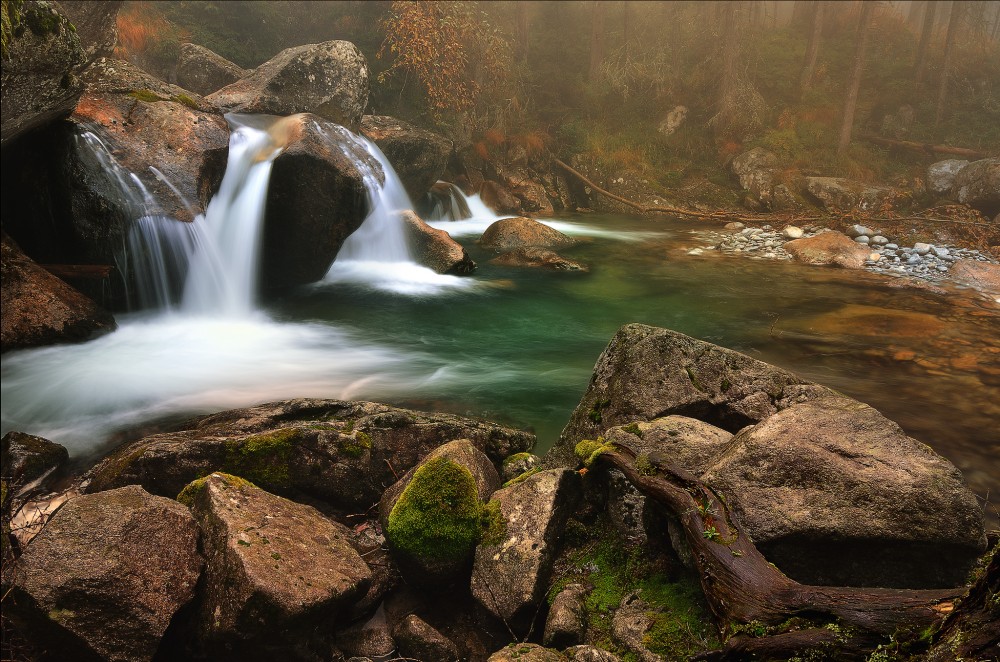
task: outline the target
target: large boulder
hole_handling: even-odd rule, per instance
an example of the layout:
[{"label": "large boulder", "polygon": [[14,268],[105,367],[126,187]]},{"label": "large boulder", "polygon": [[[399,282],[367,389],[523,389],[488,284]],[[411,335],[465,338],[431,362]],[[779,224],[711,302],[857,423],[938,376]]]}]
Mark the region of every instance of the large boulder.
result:
[{"label": "large boulder", "polygon": [[124,0],[59,0],[55,2],[72,23],[79,38],[88,64],[101,57],[109,57],[113,55],[117,42],[117,19],[119,11],[124,4]]},{"label": "large boulder", "polygon": [[63,281],[46,271],[22,253],[16,243],[4,233],[0,239],[0,261],[2,314],[0,314],[0,351],[66,342],[78,342],[115,329],[116,324],[111,314]]},{"label": "large boulder", "polygon": [[741,186],[747,193],[756,208],[768,210],[772,207],[775,169],[777,165],[777,157],[772,153],[760,147],[756,147],[733,158],[729,166],[732,173],[738,180]]},{"label": "large boulder", "polygon": [[676,415],[692,417],[732,432],[758,422],[796,402],[831,393],[829,389],[807,381],[789,372],[739,353],[670,330],[630,323],[619,330],[598,359],[589,387],[554,446],[543,459],[547,466],[576,466],[574,446],[583,439],[595,439],[611,427]]},{"label": "large boulder", "polygon": [[445,637],[441,633],[415,614],[410,614],[397,624],[393,631],[393,638],[398,646],[400,655],[417,660],[436,660],[442,662],[453,662],[461,658],[454,643]]},{"label": "large boulder", "polygon": [[413,212],[405,209],[401,215],[408,240],[417,262],[439,274],[468,275],[476,269],[476,264],[461,245],[453,239],[446,231],[433,228],[428,225]]},{"label": "large boulder", "polygon": [[989,158],[973,162],[961,170],[955,177],[951,190],[952,196],[960,202],[980,210],[988,217],[1000,212],[1000,158]]},{"label": "large boulder", "polygon": [[534,246],[516,248],[490,260],[490,264],[513,267],[530,268],[541,268],[556,271],[588,272],[589,268],[584,264],[570,260],[550,250]]},{"label": "large boulder", "polygon": [[486,180],[481,183],[478,190],[481,199],[484,204],[499,214],[508,214],[519,213],[521,210],[521,201],[504,185],[498,182],[491,180]]},{"label": "large boulder", "polygon": [[444,174],[454,145],[451,141],[431,131],[419,128],[401,120],[387,116],[366,115],[361,119],[360,132],[378,146],[390,163],[403,183],[410,198],[415,201],[423,197]]},{"label": "large boulder", "polygon": [[825,209],[832,212],[856,209],[862,211],[876,211],[892,196],[892,190],[886,188],[866,185],[860,182],[842,178],[830,177],[807,177],[805,183],[807,192],[822,204]]},{"label": "large boulder", "polygon": [[701,478],[729,499],[736,517],[764,555],[792,578],[807,584],[924,588],[960,586],[986,545],[982,511],[956,467],[924,445],[908,437],[898,426],[871,407],[842,396],[832,395],[792,406],[737,434],[725,451]]},{"label": "large boulder", "polygon": [[551,248],[567,246],[577,243],[574,239],[542,223],[526,217],[515,217],[496,221],[487,228],[479,240],[479,244],[484,247],[499,252],[504,252],[514,249],[532,246],[534,247]]},{"label": "large boulder", "polygon": [[437,448],[387,490],[380,501],[380,516],[389,544],[405,575],[422,584],[449,582],[458,579],[467,579],[473,553],[483,534],[483,505],[500,485],[499,475],[488,457],[467,439],[453,441]]},{"label": "large boulder", "polygon": [[248,76],[211,94],[207,99],[231,112],[279,115],[283,116],[298,113],[310,113],[355,130],[358,126],[368,101],[369,89],[369,70],[363,54],[353,43],[334,40],[325,42],[288,48],[261,65]]},{"label": "large boulder", "polygon": [[272,492],[294,489],[346,508],[366,508],[381,498],[385,485],[391,485],[430,451],[453,439],[468,439],[497,463],[515,452],[528,450],[534,443],[534,435],[486,422],[445,414],[429,414],[370,402],[300,399],[223,412],[191,422],[186,430],[150,436],[118,449],[94,468],[90,492],[139,483],[152,492],[173,497],[188,483],[215,470],[237,474]]},{"label": "large boulder", "polygon": [[850,269],[859,269],[863,267],[871,252],[867,246],[854,241],[839,232],[823,232],[810,237],[805,237],[787,242],[782,246],[798,262],[814,265],[832,265]]},{"label": "large boulder", "polygon": [[542,638],[543,643],[547,646],[560,649],[579,644],[583,641],[586,633],[586,606],[585,601],[588,590],[583,584],[569,584],[558,593],[552,602],[546,621]]},{"label": "large boulder", "polygon": [[202,95],[208,95],[247,76],[250,72],[203,46],[191,43],[181,44],[177,68],[177,82],[180,86]]},{"label": "large boulder", "polygon": [[370,211],[369,196],[366,180],[384,182],[384,174],[379,164],[356,139],[341,126],[311,114],[297,114],[279,122],[272,128],[286,148],[274,161],[267,196],[262,245],[260,284],[266,289],[275,290],[317,281],[326,274],[347,237],[360,227]]},{"label": "large boulder", "polygon": [[206,639],[217,641],[268,638],[279,632],[302,631],[312,625],[332,626],[347,608],[365,595],[371,579],[371,570],[349,542],[350,529],[325,517],[314,508],[273,495],[240,478],[222,473],[214,473],[190,483],[179,495],[179,500],[189,506],[202,531],[202,546],[206,559],[199,625]]},{"label": "large boulder", "polygon": [[50,2],[29,0],[22,3],[4,3],[4,36],[2,76],[0,80],[0,144],[5,145],[12,139],[70,113],[83,90],[83,85],[75,71],[85,60],[85,54],[75,30],[69,19]]},{"label": "large boulder", "polygon": [[173,616],[194,597],[203,562],[197,550],[198,528],[187,508],[170,499],[150,495],[136,485],[98,494],[81,496],[67,502],[32,541],[18,562],[19,574],[15,590],[20,597],[4,603],[5,618],[8,605],[15,605],[54,659],[98,659],[124,662],[152,659]]},{"label": "large boulder", "polygon": [[972,288],[995,300],[1000,303],[1000,264],[968,259],[960,259],[953,264],[949,275],[959,283]]},{"label": "large boulder", "polygon": [[575,510],[581,491],[578,473],[565,469],[554,469],[536,473],[494,493],[491,503],[498,504],[503,522],[476,549],[471,586],[473,595],[478,602],[508,625],[515,634],[524,635],[530,631],[540,603],[544,599],[566,521]]},{"label": "large boulder", "polygon": [[16,431],[10,431],[0,439],[0,456],[2,456],[2,478],[15,486],[23,486],[58,470],[67,462],[69,456],[66,448],[46,439]]},{"label": "large boulder", "polygon": [[938,195],[948,194],[954,184],[955,178],[960,171],[969,164],[969,161],[957,159],[947,159],[933,163],[928,166],[926,172],[926,184],[928,192]]}]

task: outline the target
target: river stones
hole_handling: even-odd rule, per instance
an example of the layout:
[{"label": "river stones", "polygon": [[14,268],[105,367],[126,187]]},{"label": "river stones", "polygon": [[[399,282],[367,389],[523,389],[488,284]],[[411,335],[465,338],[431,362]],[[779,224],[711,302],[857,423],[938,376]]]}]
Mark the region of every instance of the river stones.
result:
[{"label": "river stones", "polygon": [[297,490],[344,508],[366,508],[380,499],[385,485],[390,485],[427,453],[446,442],[457,439],[467,439],[497,464],[511,454],[529,449],[535,442],[532,434],[483,421],[446,414],[423,413],[377,403],[314,399],[298,399],[227,411],[194,420],[183,430],[149,436],[117,450],[94,468],[89,491],[93,492],[129,484],[141,484],[153,493],[174,496],[191,481],[215,471],[233,472],[272,492]]},{"label": "river stones", "polygon": [[80,496],[67,502],[32,541],[18,562],[19,572],[15,590],[20,597],[4,603],[5,616],[9,603],[31,613],[22,615],[49,637],[45,641],[49,653],[65,655],[62,659],[83,659],[88,655],[119,662],[152,659],[174,614],[193,598],[203,562],[197,550],[198,529],[189,511],[174,500],[150,495],[137,485],[96,494]]},{"label": "river stones", "polygon": [[787,242],[783,247],[796,261],[813,265],[833,265],[851,269],[862,269],[870,254],[870,249],[865,245],[857,243],[841,233],[835,232],[823,232],[811,237],[807,237]]},{"label": "river stones", "polygon": [[444,175],[453,146],[452,141],[438,134],[393,117],[376,115],[366,115],[361,118],[360,132],[379,147],[401,180],[411,200],[420,200]]},{"label": "river stones", "polygon": [[326,518],[315,509],[271,494],[240,478],[217,472],[193,482],[180,493],[179,500],[189,506],[202,531],[202,545],[206,558],[205,582],[202,593],[200,626],[207,640],[252,639],[272,636],[272,631],[294,630],[321,623],[328,628],[354,602],[364,596],[371,579],[371,570],[349,542],[350,531],[344,526]]},{"label": "river stones", "polygon": [[536,473],[496,492],[490,502],[498,504],[503,522],[476,549],[471,585],[474,598],[488,610],[500,618],[516,633],[524,634],[528,632],[539,602],[544,598],[566,520],[574,511],[580,496],[579,476],[571,470],[555,469]]},{"label": "river stones", "polygon": [[490,260],[490,264],[505,266],[529,268],[541,268],[554,271],[588,272],[589,268],[584,264],[570,260],[550,250],[535,246],[529,246],[514,249]]},{"label": "river stones", "polygon": [[479,244],[484,247],[499,252],[504,252],[514,249],[532,246],[536,247],[549,248],[567,246],[577,243],[574,239],[552,228],[532,219],[524,217],[516,217],[499,220],[489,226],[479,240]]},{"label": "river stones", "polygon": [[400,213],[411,248],[415,254],[415,260],[420,264],[440,274],[449,274],[464,275],[471,274],[476,268],[476,264],[461,245],[453,239],[446,231],[433,228],[428,225],[413,212],[409,210],[405,210]]}]

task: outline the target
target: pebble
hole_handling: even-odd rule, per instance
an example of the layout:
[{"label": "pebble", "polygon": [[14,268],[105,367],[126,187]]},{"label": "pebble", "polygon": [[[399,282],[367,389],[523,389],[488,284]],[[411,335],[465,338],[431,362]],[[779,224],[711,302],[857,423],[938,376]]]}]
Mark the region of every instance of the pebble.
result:
[{"label": "pebble", "polygon": [[920,255],[926,255],[932,249],[932,245],[925,243],[914,243],[913,251]]},{"label": "pebble", "polygon": [[868,236],[861,235],[856,237],[855,238],[854,240],[858,243],[866,245],[869,244],[871,240]]},{"label": "pebble", "polygon": [[852,225],[847,234],[853,237],[871,237],[874,233],[872,230],[862,225],[856,224]]},{"label": "pebble", "polygon": [[884,245],[888,244],[888,240],[885,236],[877,235],[872,237],[871,242],[873,244],[880,245]]},{"label": "pebble", "polygon": [[802,229],[796,226],[789,225],[785,227],[782,231],[782,235],[786,238],[791,239],[797,239],[802,237],[804,233]]}]

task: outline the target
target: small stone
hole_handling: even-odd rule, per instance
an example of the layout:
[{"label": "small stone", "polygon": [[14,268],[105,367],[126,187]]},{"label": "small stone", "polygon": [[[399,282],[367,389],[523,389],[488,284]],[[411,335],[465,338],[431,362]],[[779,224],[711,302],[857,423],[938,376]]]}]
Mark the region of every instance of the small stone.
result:
[{"label": "small stone", "polygon": [[895,243],[887,243],[884,247],[888,250],[898,250],[899,246]]},{"label": "small stone", "polygon": [[888,243],[888,239],[881,235],[877,235],[871,238],[871,243],[878,245],[885,245]]},{"label": "small stone", "polygon": [[949,255],[949,249],[945,247],[940,247],[934,246],[931,250],[937,257],[942,258]]},{"label": "small stone", "polygon": [[869,256],[869,260],[873,262],[878,262],[882,257],[879,253],[875,252],[871,252]]},{"label": "small stone", "polygon": [[723,229],[732,230],[740,230],[745,227],[743,223],[737,222],[730,222],[725,225]]},{"label": "small stone", "polygon": [[703,249],[699,248],[695,248],[686,252],[688,253],[686,254],[695,256],[700,255],[704,252]]},{"label": "small stone", "polygon": [[783,236],[789,239],[797,239],[802,237],[804,233],[802,229],[796,226],[789,225],[784,228],[782,232]]},{"label": "small stone", "polygon": [[912,265],[917,265],[922,263],[922,258],[918,255],[915,254],[910,256],[907,260],[907,264]]},{"label": "small stone", "polygon": [[934,247],[930,244],[924,243],[915,243],[913,247],[913,251],[919,255],[926,255]]},{"label": "small stone", "polygon": [[857,243],[866,245],[870,243],[871,239],[867,236],[861,235],[855,237],[854,240]]},{"label": "small stone", "polygon": [[871,237],[874,233],[872,230],[862,225],[854,224],[849,228],[847,232],[848,236],[855,237],[859,237],[863,236],[867,237]]}]

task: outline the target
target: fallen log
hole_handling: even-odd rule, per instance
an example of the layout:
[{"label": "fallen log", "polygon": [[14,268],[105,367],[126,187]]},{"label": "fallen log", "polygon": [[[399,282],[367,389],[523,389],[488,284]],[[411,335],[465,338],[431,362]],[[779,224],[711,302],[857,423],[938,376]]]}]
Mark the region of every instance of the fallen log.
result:
[{"label": "fallen log", "polygon": [[903,148],[922,152],[933,156],[935,153],[959,156],[975,160],[983,159],[988,157],[987,153],[965,148],[942,145],[935,145],[910,141],[889,139],[869,134],[864,134],[859,137],[881,146]]},{"label": "fallen log", "polygon": [[64,279],[68,278],[73,279],[103,279],[108,277],[113,269],[112,265],[99,265],[93,264],[77,265],[55,264],[41,264],[40,266],[51,274]]},{"label": "fallen log", "polygon": [[[643,494],[660,504],[680,522],[697,569],[706,600],[723,632],[735,632],[743,625],[754,622],[773,627],[797,616],[836,622],[840,628],[849,629],[853,638],[875,635],[888,636],[900,629],[924,628],[939,621],[954,608],[954,600],[964,592],[959,589],[935,589],[923,590],[803,585],[789,578],[765,558],[731,515],[731,509],[718,494],[691,474],[658,458],[648,457],[654,470],[637,470],[634,452],[620,444],[583,443],[579,447],[587,462],[617,469]],[[829,637],[820,633],[777,639],[777,632],[768,643],[733,645],[731,654],[720,653],[713,660],[744,659],[756,646],[767,650],[769,656],[776,655],[775,647],[798,651],[811,636],[818,643],[829,642]],[[837,639],[841,646],[850,646],[848,636]]]}]

